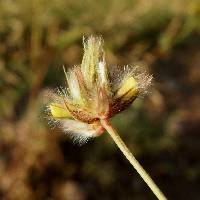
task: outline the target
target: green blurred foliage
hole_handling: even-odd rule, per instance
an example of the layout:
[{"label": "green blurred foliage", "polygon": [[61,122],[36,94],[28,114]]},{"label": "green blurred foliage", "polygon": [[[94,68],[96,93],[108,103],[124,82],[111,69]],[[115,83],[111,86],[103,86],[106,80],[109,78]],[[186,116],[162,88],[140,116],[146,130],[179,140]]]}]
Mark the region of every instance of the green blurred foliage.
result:
[{"label": "green blurred foliage", "polygon": [[153,195],[121,155],[107,133],[82,147],[74,146],[62,132],[56,129],[51,130],[44,119],[43,105],[46,100],[44,93],[49,88],[54,88],[64,84],[64,76],[62,70],[62,65],[69,67],[80,63],[82,54],[82,37],[92,34],[102,35],[105,41],[105,49],[108,63],[112,65],[122,65],[138,63],[154,75],[154,84],[148,97],[137,99],[131,108],[113,119],[113,123],[119,131],[125,142],[170,199],[199,199],[200,163],[198,156],[200,152],[199,127],[200,116],[199,112],[200,56],[200,7],[199,0],[112,0],[108,1],[104,0],[95,1],[89,0],[72,1],[58,0],[1,0],[0,5],[0,151],[0,199],[22,200],[29,199],[65,199],[69,200],[96,199],[154,199]]}]

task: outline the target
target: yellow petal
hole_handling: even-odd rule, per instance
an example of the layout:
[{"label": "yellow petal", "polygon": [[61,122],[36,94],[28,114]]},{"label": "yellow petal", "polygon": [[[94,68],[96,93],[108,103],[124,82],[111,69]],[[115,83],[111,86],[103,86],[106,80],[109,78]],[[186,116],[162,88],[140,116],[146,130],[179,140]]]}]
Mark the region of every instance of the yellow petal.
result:
[{"label": "yellow petal", "polygon": [[70,118],[71,116],[68,110],[61,105],[62,104],[53,103],[49,105],[49,107],[51,114],[54,118]]},{"label": "yellow petal", "polygon": [[128,77],[123,83],[122,85],[117,92],[116,97],[117,98],[122,98],[122,101],[126,101],[132,99],[132,98],[137,96],[139,91],[138,92],[137,85],[137,81],[132,77]]}]

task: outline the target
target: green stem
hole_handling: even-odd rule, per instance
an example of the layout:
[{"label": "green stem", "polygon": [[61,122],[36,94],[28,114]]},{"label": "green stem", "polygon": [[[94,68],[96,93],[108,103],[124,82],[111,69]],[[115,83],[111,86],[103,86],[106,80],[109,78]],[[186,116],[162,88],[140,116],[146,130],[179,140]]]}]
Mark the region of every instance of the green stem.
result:
[{"label": "green stem", "polygon": [[152,179],[148,174],[143,168],[130,151],[122,140],[117,132],[112,126],[109,121],[110,120],[105,119],[101,119],[101,123],[104,128],[105,128],[112,138],[116,144],[122,152],[132,165],[139,174],[149,187],[155,195],[159,200],[167,200],[167,199]]}]

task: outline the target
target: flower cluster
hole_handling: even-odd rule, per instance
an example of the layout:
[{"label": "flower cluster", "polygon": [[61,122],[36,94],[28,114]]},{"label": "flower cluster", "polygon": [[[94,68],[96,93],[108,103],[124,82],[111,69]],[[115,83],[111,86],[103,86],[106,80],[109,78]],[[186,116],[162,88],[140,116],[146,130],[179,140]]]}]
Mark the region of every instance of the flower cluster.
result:
[{"label": "flower cluster", "polygon": [[61,89],[59,92],[52,94],[52,100],[48,105],[49,117],[58,123],[59,125],[65,132],[70,134],[72,138],[76,140],[80,143],[87,141],[88,138],[99,136],[104,132],[104,129],[100,122],[100,119],[107,119],[124,110],[139,96],[147,91],[147,89],[151,83],[152,77],[148,75],[144,72],[140,72],[138,66],[132,67],[126,66],[122,68],[118,67],[109,67],[105,60],[105,55],[103,49],[103,40],[99,37],[90,36],[88,39],[83,38],[84,52],[82,62],[79,66],[75,66],[67,72],[64,70],[67,83],[67,89]]}]

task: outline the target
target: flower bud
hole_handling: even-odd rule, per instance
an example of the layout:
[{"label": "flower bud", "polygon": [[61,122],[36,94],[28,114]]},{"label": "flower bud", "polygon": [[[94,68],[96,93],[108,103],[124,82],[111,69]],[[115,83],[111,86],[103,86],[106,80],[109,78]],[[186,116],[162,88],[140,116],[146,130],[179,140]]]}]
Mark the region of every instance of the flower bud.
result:
[{"label": "flower bud", "polygon": [[81,68],[83,75],[84,78],[88,88],[92,88],[96,80],[96,74],[99,63],[102,59],[103,53],[102,43],[101,38],[96,38],[91,36],[85,41],[84,39],[84,53],[81,65]]},{"label": "flower bud", "polygon": [[57,103],[53,103],[49,105],[49,107],[51,114],[54,118],[70,118],[71,116],[68,110],[61,105]]},{"label": "flower bud", "polygon": [[137,81],[132,77],[127,77],[129,78],[125,79],[121,86],[118,90],[116,95],[116,99],[117,98],[121,99],[122,102],[128,101],[132,99],[137,96],[139,92],[137,86]]}]

